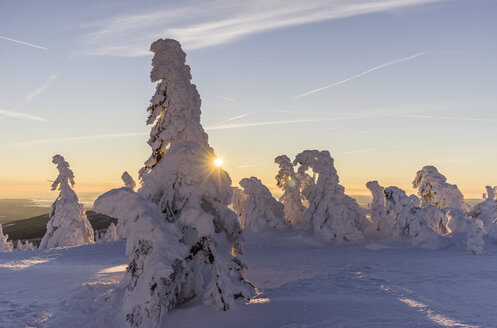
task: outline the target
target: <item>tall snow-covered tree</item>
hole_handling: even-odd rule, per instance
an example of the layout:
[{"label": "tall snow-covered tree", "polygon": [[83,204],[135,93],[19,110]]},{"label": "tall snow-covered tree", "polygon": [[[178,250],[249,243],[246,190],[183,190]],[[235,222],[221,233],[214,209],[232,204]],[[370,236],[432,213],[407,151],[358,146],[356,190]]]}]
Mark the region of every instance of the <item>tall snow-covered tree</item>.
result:
[{"label": "tall snow-covered tree", "polygon": [[140,173],[142,185],[137,194],[128,188],[115,189],[101,196],[95,203],[94,209],[123,220],[129,232],[126,245],[130,263],[123,281],[125,286],[124,307],[127,327],[160,327],[164,325],[166,313],[176,305],[193,299],[197,299],[227,311],[238,297],[248,298],[253,291],[252,285],[244,278],[243,271],[244,265],[234,256],[243,252],[243,235],[236,214],[228,208],[233,194],[230,177],[222,168],[214,166],[215,154],[200,123],[200,98],[195,86],[191,83],[190,69],[185,63],[185,55],[178,41],[162,38],[150,46],[153,53],[151,82],[159,82],[149,108],[148,124],[153,124],[149,141],[153,151]]},{"label": "tall snow-covered tree", "polygon": [[74,173],[69,167],[69,163],[60,155],[55,155],[52,162],[57,165],[59,175],[53,183],[51,189],[52,191],[59,190],[59,195],[52,205],[49,215],[50,219],[47,225],[47,231],[42,240],[39,248],[50,248],[83,245],[94,243],[94,232],[92,227],[86,216],[84,209],[72,187],[74,184]]},{"label": "tall snow-covered tree", "polygon": [[334,166],[334,161],[328,151],[306,150],[296,156],[294,164],[300,164],[298,171],[301,174],[311,168],[317,178],[316,182],[308,185],[302,192],[303,196],[308,200],[309,206],[305,213],[303,223],[304,229],[308,229],[328,240],[338,243],[345,242],[361,242],[364,238],[363,232],[368,228],[369,221],[365,217],[362,210],[354,199],[346,195],[344,187],[339,184],[339,178],[336,170]]},{"label": "tall snow-covered tree", "polygon": [[242,228],[249,229],[257,231],[266,228],[288,228],[289,226],[284,219],[284,206],[275,199],[274,198],[269,190],[260,180],[255,177],[241,179],[239,183],[243,189],[243,193],[246,195],[243,202],[239,201],[233,203],[233,205],[235,212],[239,213],[239,218]]},{"label": "tall snow-covered tree", "polygon": [[12,241],[8,240],[8,235],[4,235],[3,232],[2,226],[0,223],[0,252],[12,252],[13,248],[13,244]]},{"label": "tall snow-covered tree", "polygon": [[425,166],[417,172],[413,183],[413,187],[418,189],[418,195],[423,203],[435,205],[438,209],[449,208],[459,209],[465,212],[470,210],[469,206],[465,203],[463,194],[460,191],[457,186],[447,183],[446,177],[439,172],[435,166]]},{"label": "tall snow-covered tree", "polygon": [[281,155],[275,158],[275,163],[279,165],[279,171],[275,178],[277,182],[277,186],[282,189],[283,193],[279,200],[284,205],[285,217],[288,222],[293,226],[301,222],[304,216],[305,208],[302,202],[301,185],[300,179],[298,179],[294,170],[294,166],[290,159],[285,155]]}]

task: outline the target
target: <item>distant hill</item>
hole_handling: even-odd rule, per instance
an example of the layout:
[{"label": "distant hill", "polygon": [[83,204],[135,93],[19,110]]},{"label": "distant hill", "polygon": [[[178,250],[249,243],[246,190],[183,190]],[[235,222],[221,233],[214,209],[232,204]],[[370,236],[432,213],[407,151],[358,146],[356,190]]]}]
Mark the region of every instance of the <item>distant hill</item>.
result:
[{"label": "distant hill", "polygon": [[[4,234],[8,234],[10,240],[15,240],[20,239],[24,240],[29,239],[41,239],[46,232],[46,226],[49,220],[48,214],[45,214],[26,219],[18,220],[8,223],[3,224],[3,230]],[[110,224],[113,223],[117,224],[117,219],[101,214],[99,214],[93,211],[87,211],[86,214],[94,230],[98,230],[107,229]]]}]

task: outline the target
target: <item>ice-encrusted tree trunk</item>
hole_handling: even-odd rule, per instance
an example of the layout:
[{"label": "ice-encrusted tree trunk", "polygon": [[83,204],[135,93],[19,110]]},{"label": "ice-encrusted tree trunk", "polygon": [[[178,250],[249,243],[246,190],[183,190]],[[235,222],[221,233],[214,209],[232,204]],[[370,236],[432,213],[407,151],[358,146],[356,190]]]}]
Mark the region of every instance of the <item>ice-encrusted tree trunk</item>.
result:
[{"label": "ice-encrusted tree trunk", "polygon": [[299,223],[303,220],[305,211],[306,209],[302,203],[301,184],[300,180],[298,179],[294,170],[294,166],[290,159],[285,155],[281,155],[275,158],[275,163],[279,165],[279,171],[275,178],[277,182],[277,186],[284,192],[279,201],[284,205],[285,217],[292,227]]},{"label": "ice-encrusted tree trunk", "polygon": [[242,228],[257,231],[266,228],[276,228],[280,229],[289,227],[288,223],[284,220],[284,206],[275,199],[267,187],[263,185],[261,181],[255,177],[241,179],[239,183],[243,190],[243,192],[246,196],[243,201],[238,201],[233,204],[235,212],[239,213],[239,220]]},{"label": "ice-encrusted tree trunk", "polygon": [[328,240],[338,243],[345,242],[361,242],[364,238],[363,231],[365,231],[370,223],[365,217],[361,209],[355,200],[344,193],[344,187],[339,184],[339,178],[336,170],[334,166],[334,162],[328,151],[306,150],[296,156],[294,164],[300,164],[299,172],[303,173],[310,167],[316,176],[317,174],[317,179],[316,183],[310,185],[301,192],[309,202],[309,206],[305,213],[303,224],[303,229],[308,229]]},{"label": "ice-encrusted tree trunk", "polygon": [[136,184],[134,180],[131,176],[126,170],[122,175],[121,178],[123,181],[125,185],[125,187],[130,188],[128,189],[134,190],[136,186]]},{"label": "ice-encrusted tree trunk", "polygon": [[4,235],[3,232],[2,226],[0,223],[0,252],[12,252],[13,250],[13,245],[12,241],[8,240],[8,235]]},{"label": "ice-encrusted tree trunk", "polygon": [[448,184],[445,176],[438,172],[437,168],[433,166],[425,166],[417,172],[413,183],[413,187],[418,189],[418,195],[423,203],[435,205],[438,209],[449,208],[459,209],[465,212],[470,210],[469,206],[465,203],[463,194],[461,193],[456,185]]},{"label": "ice-encrusted tree trunk", "polygon": [[52,191],[59,190],[59,195],[52,205],[49,215],[50,219],[47,225],[47,231],[41,241],[39,249],[82,245],[94,243],[94,232],[92,227],[86,216],[83,205],[79,203],[79,199],[72,188],[74,185],[74,175],[72,171],[69,167],[69,163],[60,155],[54,155],[52,162],[57,165],[59,175],[53,183],[51,189]]},{"label": "ice-encrusted tree trunk", "polygon": [[233,305],[235,298],[242,297],[248,298],[254,290],[243,274],[244,265],[234,256],[243,252],[243,236],[236,214],[228,208],[233,194],[230,176],[221,168],[214,166],[215,154],[200,123],[200,98],[195,85],[191,84],[190,68],[185,63],[185,55],[178,41],[162,38],[150,46],[153,53],[151,82],[159,82],[149,108],[148,124],[154,124],[150,134],[149,144],[152,148],[152,154],[140,172],[142,186],[137,193],[127,188],[115,189],[101,196],[95,203],[96,210],[123,220],[129,232],[126,247],[130,262],[123,281],[125,287],[124,300],[124,311],[127,327],[163,327],[168,310],[177,305],[196,298],[208,304],[215,304],[219,309],[227,310]]},{"label": "ice-encrusted tree trunk", "polygon": [[369,207],[369,213],[376,227],[376,231],[380,232],[384,237],[390,237],[394,235],[395,227],[397,222],[393,216],[387,213],[385,205],[385,194],[384,192],[385,188],[379,185],[378,181],[371,181],[366,184],[366,187],[371,191],[372,195],[372,201]]}]

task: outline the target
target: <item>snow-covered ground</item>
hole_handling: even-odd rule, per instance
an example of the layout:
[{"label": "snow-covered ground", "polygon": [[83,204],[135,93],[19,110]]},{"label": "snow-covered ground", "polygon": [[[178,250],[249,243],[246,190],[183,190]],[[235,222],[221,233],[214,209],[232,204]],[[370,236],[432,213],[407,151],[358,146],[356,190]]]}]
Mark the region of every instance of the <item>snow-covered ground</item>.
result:
[{"label": "snow-covered ground", "polygon": [[[497,246],[487,243],[484,254],[474,255],[464,250],[464,247],[439,250],[426,250],[414,249],[392,240],[353,246],[333,246],[313,241],[310,236],[286,231],[245,232],[246,244],[245,253],[241,258],[250,267],[246,272],[249,279],[259,290],[260,294],[249,303],[241,301],[227,313],[194,301],[181,306],[168,313],[167,327],[283,327],[288,328],[315,327],[496,327],[495,307],[497,300]],[[0,327],[121,327],[114,317],[119,315],[122,294],[111,293],[122,277],[128,260],[124,253],[125,241],[119,241],[63,249],[0,253]]]}]

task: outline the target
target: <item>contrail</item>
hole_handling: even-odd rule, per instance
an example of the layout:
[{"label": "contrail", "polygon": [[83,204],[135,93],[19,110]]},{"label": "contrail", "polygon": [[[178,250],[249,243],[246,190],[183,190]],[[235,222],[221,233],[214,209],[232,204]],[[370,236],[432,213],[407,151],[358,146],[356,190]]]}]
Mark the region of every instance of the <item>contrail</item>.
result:
[{"label": "contrail", "polygon": [[434,51],[435,50],[427,50],[429,51],[424,51],[410,56],[387,62],[383,64],[374,67],[362,72],[340,81],[327,86],[312,90],[303,94],[297,96],[292,99],[297,99],[308,96],[310,95],[327,89],[344,83],[355,79],[372,72],[392,65],[410,60]]},{"label": "contrail", "polygon": [[92,141],[101,139],[116,138],[125,137],[144,136],[148,133],[136,132],[130,133],[123,133],[105,134],[84,136],[61,138],[32,140],[20,142],[11,143],[7,144],[1,144],[4,146],[33,145],[44,144],[64,142],[81,141]]},{"label": "contrail", "polygon": [[11,111],[0,109],[0,115],[2,115],[8,117],[24,119],[40,121],[46,121],[45,119],[40,117],[24,113]]},{"label": "contrail", "polygon": [[14,39],[8,38],[9,37],[0,36],[0,39],[3,39],[18,43],[25,45],[26,45],[37,48],[45,50],[47,50],[49,49],[41,46],[40,46],[29,43]]},{"label": "contrail", "polygon": [[41,86],[26,96],[25,101],[25,103],[28,103],[34,98],[43,92],[57,79],[61,71],[59,70],[57,73],[50,75],[46,82]]},{"label": "contrail", "polygon": [[235,123],[222,125],[210,126],[205,128],[205,130],[214,130],[229,129],[240,128],[261,126],[280,125],[286,124],[305,123],[314,122],[333,121],[355,119],[367,118],[367,116],[349,116],[351,117],[330,118],[308,119],[296,119],[292,120],[272,121],[261,122],[243,123]]},{"label": "contrail", "polygon": [[247,116],[251,114],[252,113],[245,113],[247,114],[243,114],[226,120],[222,121],[219,122],[214,124],[214,126],[216,126],[224,124],[228,122],[242,118]]},{"label": "contrail", "polygon": [[220,99],[223,100],[230,102],[236,102],[236,100],[234,99],[222,96],[210,93],[210,95]]}]

